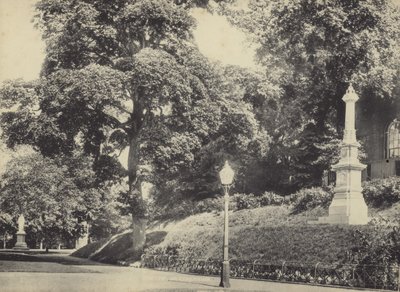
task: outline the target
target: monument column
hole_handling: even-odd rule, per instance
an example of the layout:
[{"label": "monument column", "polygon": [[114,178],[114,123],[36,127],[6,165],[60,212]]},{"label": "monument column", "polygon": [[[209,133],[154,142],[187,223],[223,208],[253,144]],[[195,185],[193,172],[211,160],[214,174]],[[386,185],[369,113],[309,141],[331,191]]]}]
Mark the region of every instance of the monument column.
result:
[{"label": "monument column", "polygon": [[18,219],[18,232],[16,233],[17,237],[17,241],[13,249],[18,250],[28,250],[27,243],[26,245],[25,238],[26,234],[24,230],[25,226],[25,220],[23,214],[21,214]]},{"label": "monument column", "polygon": [[355,120],[355,103],[359,98],[350,84],[342,100],[346,103],[345,126],[343,141],[340,152],[340,159],[338,163],[332,166],[332,170],[336,171],[336,184],[334,196],[329,208],[329,217],[319,217],[318,223],[336,224],[363,225],[368,223],[368,209],[362,194],[361,177],[361,172],[366,166],[360,163],[358,157],[358,152],[359,144],[356,139]]}]

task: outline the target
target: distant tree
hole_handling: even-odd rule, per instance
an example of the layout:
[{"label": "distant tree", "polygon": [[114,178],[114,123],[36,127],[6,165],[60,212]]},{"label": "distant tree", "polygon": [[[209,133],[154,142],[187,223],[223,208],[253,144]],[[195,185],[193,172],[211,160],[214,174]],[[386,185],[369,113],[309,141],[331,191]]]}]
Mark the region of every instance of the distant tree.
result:
[{"label": "distant tree", "polygon": [[101,200],[101,204],[90,212],[90,220],[88,220],[89,225],[89,233],[90,239],[95,241],[109,237],[127,229],[131,228],[131,216],[125,216],[121,215],[121,209],[127,206],[121,204],[118,200],[119,193],[128,187],[124,182],[120,182],[122,183],[113,184],[110,188],[106,188],[106,195],[102,196]]},{"label": "distant tree", "polygon": [[1,211],[0,214],[0,232],[1,240],[3,241],[3,245],[2,247],[6,248],[6,243],[8,236],[9,235],[13,234],[15,232],[15,228],[14,223],[12,220],[12,216],[11,216],[3,211]]},{"label": "distant tree", "polygon": [[[47,248],[57,241],[63,239],[68,240],[75,239],[84,232],[81,222],[85,221],[89,211],[95,209],[99,204],[99,193],[93,187],[94,173],[84,167],[71,173],[67,165],[67,159],[54,159],[46,158],[38,154],[30,154],[30,155],[14,158],[8,162],[7,167],[1,178],[0,204],[1,210],[16,221],[19,215],[23,214],[26,220],[26,229],[30,237],[44,242]],[[80,161],[81,166],[89,162],[82,158],[75,157],[73,158]]]}]

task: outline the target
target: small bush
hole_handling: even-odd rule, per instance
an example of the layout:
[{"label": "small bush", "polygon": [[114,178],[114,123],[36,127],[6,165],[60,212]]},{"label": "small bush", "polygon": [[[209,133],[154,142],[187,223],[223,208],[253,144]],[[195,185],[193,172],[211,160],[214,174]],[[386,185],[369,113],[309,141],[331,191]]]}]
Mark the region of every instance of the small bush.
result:
[{"label": "small bush", "polygon": [[184,218],[194,214],[195,206],[194,202],[190,200],[184,200],[176,200],[172,203],[166,204],[168,205],[158,206],[154,204],[153,210],[149,213],[153,215],[148,219],[153,220],[165,220],[172,219],[174,220]]},{"label": "small bush", "polygon": [[326,189],[319,187],[313,187],[315,188],[303,189],[299,190],[299,191],[292,195],[290,200],[293,205],[293,213],[297,214],[314,208],[319,206],[322,207],[327,207],[332,200],[333,196],[333,189]]},{"label": "small bush", "polygon": [[276,205],[281,205],[284,203],[284,199],[283,197],[272,192],[265,192],[260,198],[260,204],[261,206]]},{"label": "small bush", "polygon": [[253,194],[235,194],[233,197],[233,201],[235,204],[235,209],[239,210],[246,209],[252,209],[265,206],[274,205],[282,205],[284,202],[284,198],[281,196],[275,193],[271,192],[265,192],[264,194],[260,196],[256,196]]},{"label": "small bush", "polygon": [[219,211],[223,210],[224,199],[221,195],[220,197],[212,198],[208,198],[200,201],[196,204],[195,208],[194,213],[203,213],[208,212]]},{"label": "small bush", "polygon": [[179,251],[181,247],[179,243],[178,243],[167,246],[162,246],[164,247],[156,246],[151,246],[147,248],[144,252],[145,255],[148,256],[154,256],[154,255],[158,256],[171,255],[175,255],[173,256],[179,255]]},{"label": "small bush", "polygon": [[377,207],[389,206],[395,203],[400,201],[400,177],[391,177],[384,179],[376,179],[369,181],[363,183],[363,194],[365,199],[368,204]]},{"label": "small bush", "polygon": [[238,210],[247,209],[251,209],[255,208],[260,207],[260,200],[253,194],[236,194],[233,196],[233,200],[235,203],[237,211]]},{"label": "small bush", "polygon": [[213,198],[209,198],[202,200],[183,199],[175,200],[167,204],[168,205],[159,206],[154,202],[148,212],[151,216],[149,216],[149,220],[154,221],[156,220],[181,219],[195,214],[219,211],[223,210],[224,205],[224,200],[223,196]]}]

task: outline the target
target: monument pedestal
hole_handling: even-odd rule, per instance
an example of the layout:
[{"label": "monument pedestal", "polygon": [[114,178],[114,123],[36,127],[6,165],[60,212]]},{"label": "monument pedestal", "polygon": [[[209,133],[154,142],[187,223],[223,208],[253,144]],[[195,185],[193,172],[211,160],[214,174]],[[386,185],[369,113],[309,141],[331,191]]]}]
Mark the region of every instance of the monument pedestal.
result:
[{"label": "monument pedestal", "polygon": [[20,232],[20,231],[16,234],[17,236],[17,241],[13,249],[16,250],[29,250],[25,241],[26,233],[24,231]]}]

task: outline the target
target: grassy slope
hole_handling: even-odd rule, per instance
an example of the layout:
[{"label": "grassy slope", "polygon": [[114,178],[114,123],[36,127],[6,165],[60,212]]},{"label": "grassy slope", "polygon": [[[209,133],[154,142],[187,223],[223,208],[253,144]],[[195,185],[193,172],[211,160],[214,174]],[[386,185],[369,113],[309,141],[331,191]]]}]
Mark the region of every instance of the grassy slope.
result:
[{"label": "grassy slope", "polygon": [[[291,215],[288,206],[269,206],[250,210],[242,210],[230,213],[230,234],[229,245],[231,258],[246,259],[261,259],[273,262],[280,261],[323,262],[336,262],[344,255],[343,251],[349,249],[352,245],[352,232],[359,227],[345,226],[308,225],[307,220],[311,220],[326,213],[325,210],[317,209],[305,214]],[[178,250],[180,255],[204,258],[219,258],[223,255],[221,247],[223,228],[223,213],[207,213],[192,216],[171,226],[165,240],[158,246],[163,247],[172,246],[179,244]]]},{"label": "grassy slope", "polygon": [[[262,259],[266,261],[277,262],[285,261],[296,262],[307,262],[311,263],[322,262],[327,263],[340,262],[346,255],[346,251],[350,250],[354,243],[353,234],[355,230],[360,229],[368,230],[371,226],[311,225],[306,222],[317,219],[318,217],[327,215],[327,210],[317,208],[311,211],[292,216],[289,206],[268,206],[261,208],[231,212],[229,220],[230,230],[229,246],[231,258],[248,259]],[[168,232],[164,241],[157,246],[162,247],[178,245],[179,255],[203,258],[222,258],[223,212],[218,213],[207,213],[191,216],[181,221],[160,227]],[[390,208],[382,210],[370,209],[371,216],[380,216],[395,218],[400,216],[400,203]]]},{"label": "grassy slope", "polygon": [[[92,260],[101,262],[106,263],[117,264],[115,263],[125,264],[139,260],[141,255],[135,254],[130,248],[132,245],[132,239],[131,235],[130,230],[120,233],[108,239],[104,239],[87,245],[78,250],[71,254],[73,256],[83,258],[88,258]],[[159,243],[164,239],[166,232],[162,231],[156,231],[147,234],[146,242],[146,246],[155,245]]]},{"label": "grassy slope", "polygon": [[[317,208],[311,211],[296,215],[290,214],[290,208],[286,206],[269,206],[255,209],[230,212],[229,217],[230,232],[229,245],[231,258],[248,259],[261,259],[272,262],[306,262],[311,263],[322,262],[327,263],[340,262],[348,250],[353,246],[353,232],[357,229],[368,229],[370,226],[343,226],[311,225],[306,222],[327,214],[327,210]],[[150,227],[147,237],[146,246],[156,248],[176,247],[180,255],[201,258],[222,258],[223,212],[213,212],[194,215],[179,221],[171,222],[160,222]],[[138,255],[134,255],[129,249],[130,239],[128,234],[120,234],[110,241],[107,246],[96,253],[95,251],[107,241],[95,243],[75,252],[75,256],[89,257],[96,260],[109,263],[124,262],[131,262],[138,259]],[[371,216],[383,216],[393,218],[400,217],[400,203],[391,208],[383,210],[370,209]]]}]

